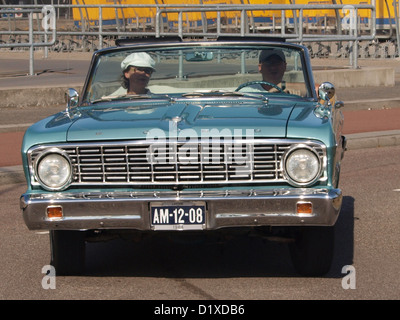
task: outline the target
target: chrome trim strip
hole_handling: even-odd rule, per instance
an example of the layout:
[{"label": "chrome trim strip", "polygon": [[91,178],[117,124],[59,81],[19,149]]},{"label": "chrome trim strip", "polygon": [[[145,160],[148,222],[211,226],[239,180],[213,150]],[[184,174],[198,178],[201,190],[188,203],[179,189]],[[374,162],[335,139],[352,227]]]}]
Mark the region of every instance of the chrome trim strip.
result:
[{"label": "chrome trim strip", "polygon": [[136,220],[141,219],[141,216],[139,215],[119,215],[111,216],[113,215],[106,216],[108,215],[95,216],[91,216],[87,215],[89,216],[72,216],[63,218],[64,221],[79,221],[83,219],[84,220],[105,220],[109,219],[124,220]]},{"label": "chrome trim strip", "polygon": [[173,199],[177,200],[184,199],[198,199],[202,200],[227,199],[225,198],[233,199],[286,196],[291,197],[324,196],[329,193],[329,189],[325,188],[275,188],[277,189],[221,190],[194,190],[172,191],[121,191],[99,192],[78,192],[74,193],[70,192],[56,193],[30,193],[28,198],[32,201],[58,201],[103,200],[119,200],[144,201],[142,200],[153,201],[163,199]]},{"label": "chrome trim strip", "polygon": [[[235,214],[229,213],[227,214],[217,214],[216,217],[217,218],[225,219],[230,218],[259,218],[268,217],[272,215],[266,213],[264,214],[262,213],[254,215],[255,214]],[[313,214],[306,214],[286,213],[281,213],[274,216],[279,217],[312,217],[315,215]]]}]

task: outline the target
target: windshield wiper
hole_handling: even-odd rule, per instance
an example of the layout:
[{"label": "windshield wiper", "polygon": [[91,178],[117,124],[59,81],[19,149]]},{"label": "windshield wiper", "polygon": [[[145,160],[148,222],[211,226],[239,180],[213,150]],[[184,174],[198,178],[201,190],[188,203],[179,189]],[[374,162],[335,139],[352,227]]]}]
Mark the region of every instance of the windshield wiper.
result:
[{"label": "windshield wiper", "polygon": [[238,97],[236,96],[255,99],[265,101],[263,102],[268,102],[268,98],[261,94],[255,93],[250,93],[233,91],[217,90],[208,90],[206,91],[196,91],[183,94],[182,93],[182,97],[192,98],[203,97],[215,96],[226,97],[233,96]]},{"label": "windshield wiper", "polygon": [[136,94],[122,94],[124,95],[110,96],[104,96],[91,102],[91,104],[95,104],[101,102],[105,102],[121,100],[138,100],[145,99],[143,100],[156,99],[166,99],[170,101],[171,101],[171,98],[167,95],[156,95]]}]

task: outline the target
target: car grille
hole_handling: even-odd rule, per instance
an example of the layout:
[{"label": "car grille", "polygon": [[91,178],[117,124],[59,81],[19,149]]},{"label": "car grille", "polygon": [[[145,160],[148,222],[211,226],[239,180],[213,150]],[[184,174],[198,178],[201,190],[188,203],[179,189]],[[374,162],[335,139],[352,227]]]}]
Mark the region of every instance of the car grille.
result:
[{"label": "car grille", "polygon": [[[136,185],[140,187],[162,185],[182,185],[251,183],[271,183],[285,181],[281,165],[282,154],[294,144],[298,145],[299,141],[259,139],[245,140],[227,141],[201,141],[194,142],[186,141],[182,142],[174,141],[161,142],[153,141],[133,141],[117,143],[85,143],[73,145],[55,145],[39,147],[30,151],[30,157],[32,176],[34,180],[33,167],[34,159],[46,149],[55,147],[65,151],[70,156],[74,174],[72,184],[105,185]],[[326,155],[322,144],[307,141],[307,145],[313,145],[322,159]],[[34,184],[38,182],[33,180]]]}]

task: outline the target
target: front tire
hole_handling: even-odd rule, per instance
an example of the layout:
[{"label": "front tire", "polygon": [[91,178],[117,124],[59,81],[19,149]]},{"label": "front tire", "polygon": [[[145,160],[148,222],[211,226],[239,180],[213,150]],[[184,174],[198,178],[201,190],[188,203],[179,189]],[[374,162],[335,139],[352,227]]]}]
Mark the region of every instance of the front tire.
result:
[{"label": "front tire", "polygon": [[57,230],[50,231],[51,264],[55,269],[57,275],[79,275],[84,272],[85,264],[85,232],[79,231]]},{"label": "front tire", "polygon": [[296,271],[301,275],[306,276],[322,276],[329,272],[333,260],[334,248],[334,227],[301,227],[296,230],[294,235],[295,241],[289,245],[291,258]]}]

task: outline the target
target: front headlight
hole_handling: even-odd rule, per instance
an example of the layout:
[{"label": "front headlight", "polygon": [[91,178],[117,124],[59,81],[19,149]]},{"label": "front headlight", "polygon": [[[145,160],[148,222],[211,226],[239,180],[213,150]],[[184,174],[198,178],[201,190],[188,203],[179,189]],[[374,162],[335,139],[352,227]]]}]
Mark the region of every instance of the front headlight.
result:
[{"label": "front headlight", "polygon": [[61,190],[65,188],[70,184],[72,177],[72,172],[71,163],[67,154],[61,150],[55,149],[51,149],[41,155],[36,159],[35,163],[35,167],[36,177],[38,181],[45,189],[54,191],[57,190]]},{"label": "front headlight", "polygon": [[310,185],[316,181],[320,177],[321,171],[321,163],[320,159],[317,154],[313,149],[304,147],[300,147],[295,149],[288,152],[284,158],[284,166],[286,177],[291,184],[298,186],[305,186]]}]

